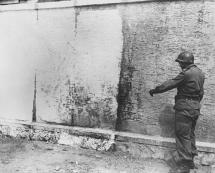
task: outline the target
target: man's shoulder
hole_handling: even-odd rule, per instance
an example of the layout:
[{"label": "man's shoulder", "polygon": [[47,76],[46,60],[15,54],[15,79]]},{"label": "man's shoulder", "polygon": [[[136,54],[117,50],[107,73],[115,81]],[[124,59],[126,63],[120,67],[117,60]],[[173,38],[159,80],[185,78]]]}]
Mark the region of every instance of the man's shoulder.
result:
[{"label": "man's shoulder", "polygon": [[204,73],[203,72],[200,68],[195,65],[193,65],[193,66],[189,68],[184,70],[184,74],[187,75],[199,75],[204,77]]},{"label": "man's shoulder", "polygon": [[193,64],[189,66],[183,70],[184,73],[194,71],[198,72],[202,72],[202,71],[197,65]]}]

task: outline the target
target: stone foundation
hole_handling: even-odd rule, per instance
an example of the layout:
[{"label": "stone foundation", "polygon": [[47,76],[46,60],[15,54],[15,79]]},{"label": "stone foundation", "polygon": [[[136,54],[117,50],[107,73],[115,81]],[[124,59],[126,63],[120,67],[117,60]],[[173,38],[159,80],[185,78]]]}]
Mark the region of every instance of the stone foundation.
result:
[{"label": "stone foundation", "polygon": [[[25,138],[29,140],[37,140],[56,143],[57,144],[69,145],[73,147],[80,147],[88,149],[93,149],[103,151],[118,151],[125,152],[135,157],[144,158],[150,158],[166,160],[169,156],[169,154],[175,150],[175,142],[173,138],[166,138],[155,136],[149,136],[145,135],[107,130],[89,128],[73,127],[57,125],[51,125],[38,123],[16,122],[0,121],[0,131],[2,134],[20,138]],[[215,164],[215,144],[213,143],[197,142],[197,146],[199,151],[199,155],[196,159],[195,162],[200,165],[209,166],[213,167]]]}]

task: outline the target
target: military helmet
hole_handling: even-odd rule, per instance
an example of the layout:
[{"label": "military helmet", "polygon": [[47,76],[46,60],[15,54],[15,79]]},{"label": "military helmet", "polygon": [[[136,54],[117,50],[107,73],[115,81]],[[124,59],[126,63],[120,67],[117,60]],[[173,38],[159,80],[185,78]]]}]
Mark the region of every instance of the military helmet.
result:
[{"label": "military helmet", "polygon": [[175,61],[178,62],[180,62],[188,64],[193,64],[194,62],[194,55],[190,52],[187,51],[180,53]]}]

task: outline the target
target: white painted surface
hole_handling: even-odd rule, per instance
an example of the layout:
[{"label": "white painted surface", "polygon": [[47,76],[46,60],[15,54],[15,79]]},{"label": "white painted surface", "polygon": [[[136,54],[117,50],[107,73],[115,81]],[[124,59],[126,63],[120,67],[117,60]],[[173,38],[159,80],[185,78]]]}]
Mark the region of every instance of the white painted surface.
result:
[{"label": "white painted surface", "polygon": [[[72,94],[82,95],[79,97],[89,97],[92,103],[111,97],[113,102],[110,106],[112,110],[110,111],[116,116],[117,105],[116,98],[120,69],[119,65],[121,57],[122,42],[121,23],[121,19],[117,10],[104,10],[100,11],[94,10],[81,11],[78,13],[73,10],[75,9],[63,9],[59,10],[54,10],[40,11],[38,25],[40,29],[40,42],[43,46],[42,52],[45,52],[48,56],[40,58],[43,62],[38,67],[38,87],[37,114],[40,120],[59,122],[70,121],[71,118],[68,109],[74,109],[76,115],[79,108],[85,110],[84,116],[87,116],[86,113],[87,105],[78,106],[73,103],[67,103],[71,100],[68,100],[69,88],[68,81],[70,81],[71,85],[79,88],[82,87],[85,93],[74,93]],[[113,93],[108,93],[108,87],[112,87]],[[99,112],[103,112],[102,108],[101,106]],[[88,119],[88,117],[82,119]]]},{"label": "white painted surface", "polygon": [[[37,74],[37,117],[39,121],[42,120],[60,122],[65,120],[70,121],[70,116],[68,111],[72,107],[77,110],[77,106],[68,103],[68,80],[73,85],[80,87],[84,87],[87,95],[91,98],[91,102],[98,101],[102,102],[102,99],[111,98],[110,111],[116,118],[116,111],[117,107],[116,98],[120,69],[119,65],[121,56],[122,43],[121,20],[117,9],[76,11],[76,9],[72,8],[46,9],[37,11],[30,10],[38,7],[38,4],[30,3],[0,7],[1,12],[0,15],[0,47],[1,55],[0,74],[1,78],[0,95],[0,117],[7,119],[32,120],[32,116],[34,85],[34,75]],[[26,11],[9,11],[17,9],[21,10],[30,9]],[[83,109],[86,115],[87,104]],[[65,104],[69,104],[70,108],[66,109]],[[101,108],[97,114],[102,114],[102,108]],[[112,89],[110,94],[108,87]],[[84,97],[85,94],[78,93]],[[87,117],[81,117],[85,120]]]},{"label": "white painted surface", "polygon": [[35,66],[36,58],[40,53],[40,45],[37,45],[35,41],[37,39],[34,34],[36,25],[35,14],[31,12],[32,13],[21,12],[18,14],[15,12],[8,13],[0,13],[0,58],[1,62],[0,67],[0,117],[11,119],[25,119],[30,120],[32,115],[33,95],[33,86]]}]

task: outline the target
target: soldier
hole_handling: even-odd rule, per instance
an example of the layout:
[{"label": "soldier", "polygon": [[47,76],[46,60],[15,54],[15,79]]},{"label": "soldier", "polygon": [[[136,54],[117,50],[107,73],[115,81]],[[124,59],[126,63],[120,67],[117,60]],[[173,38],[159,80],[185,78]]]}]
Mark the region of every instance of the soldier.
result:
[{"label": "soldier", "polygon": [[197,120],[200,114],[200,101],[202,100],[204,92],[203,87],[205,78],[203,73],[194,63],[194,57],[192,53],[186,51],[179,54],[179,55],[175,61],[178,62],[182,70],[182,72],[178,74],[175,78],[168,80],[162,84],[149,91],[150,95],[153,96],[153,94],[162,93],[172,89],[177,88],[177,94],[175,97],[175,107],[174,105],[175,113],[175,128],[176,150],[176,154],[173,158],[177,165],[177,169],[173,172],[178,173],[189,173],[190,169],[194,169],[195,167],[193,160],[195,155],[197,155],[197,151],[195,143],[195,133],[194,133]]}]

